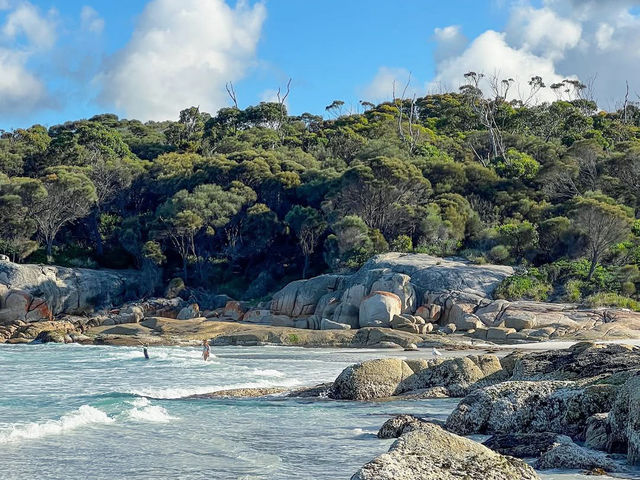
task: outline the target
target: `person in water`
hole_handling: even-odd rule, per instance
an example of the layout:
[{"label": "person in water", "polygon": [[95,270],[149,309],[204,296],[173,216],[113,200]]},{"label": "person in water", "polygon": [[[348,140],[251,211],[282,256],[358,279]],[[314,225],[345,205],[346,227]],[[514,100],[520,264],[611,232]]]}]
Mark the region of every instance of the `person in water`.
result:
[{"label": "person in water", "polygon": [[203,354],[202,354],[204,361],[207,361],[210,355],[210,346],[208,340],[205,339],[203,342]]},{"label": "person in water", "polygon": [[150,358],[148,352],[148,347],[147,345],[143,345],[143,352],[145,359],[149,360]]}]

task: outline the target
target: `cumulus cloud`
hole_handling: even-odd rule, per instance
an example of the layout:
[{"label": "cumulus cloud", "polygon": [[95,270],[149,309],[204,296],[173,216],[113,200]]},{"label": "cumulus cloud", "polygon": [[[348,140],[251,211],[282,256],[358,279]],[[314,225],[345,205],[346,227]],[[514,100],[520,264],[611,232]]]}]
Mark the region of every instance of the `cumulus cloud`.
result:
[{"label": "cumulus cloud", "polygon": [[[544,0],[539,6],[526,2],[517,2],[511,11],[509,20],[503,32],[489,30],[479,35],[461,52],[448,55],[436,54],[436,76],[430,84],[432,89],[437,85],[460,86],[465,72],[474,71],[518,80],[522,88],[533,75],[541,75],[547,86],[566,78],[578,78],[585,83],[590,83],[595,78],[592,95],[606,108],[614,107],[615,99],[624,94],[625,81],[629,80],[636,91],[640,91],[640,80],[634,87],[634,81],[640,77],[640,17],[634,7],[640,6],[640,0]],[[442,44],[445,52],[448,40],[442,29],[437,29],[433,37]],[[554,97],[548,89],[540,93],[539,101],[552,100]]]},{"label": "cumulus cloud", "polygon": [[[395,68],[383,66],[379,68],[371,83],[361,89],[362,100],[374,102],[379,102],[391,100],[395,89],[395,93],[397,97],[401,96],[405,87],[410,80],[411,73],[406,69],[402,68]],[[413,85],[410,83],[405,94],[406,98],[412,96],[417,93]]]},{"label": "cumulus cloud", "polygon": [[459,25],[452,25],[445,27],[435,29],[433,37],[436,43],[436,48],[434,54],[435,62],[440,62],[453,56],[460,55],[468,44],[468,38],[463,34]]},{"label": "cumulus cloud", "polygon": [[4,23],[0,28],[4,45],[0,49],[0,112],[4,114],[17,114],[24,115],[40,108],[53,106],[54,102],[43,80],[29,68],[29,59],[39,53],[45,53],[53,47],[56,41],[55,14],[51,11],[44,15],[33,5],[27,2],[22,3],[13,8],[9,3],[0,1],[0,10],[8,10]]},{"label": "cumulus cloud", "polygon": [[56,38],[55,24],[50,18],[46,18],[40,14],[39,10],[33,5],[29,3],[23,3],[9,13],[5,23],[2,28],[3,34],[7,37],[14,39],[20,35],[25,35],[31,45],[37,48],[42,48],[46,49],[50,48],[54,45]]},{"label": "cumulus cloud", "polygon": [[226,82],[237,80],[243,76],[253,60],[267,10],[261,2],[250,6],[246,1],[239,1],[233,9],[222,0],[152,0],[146,7],[127,46],[110,60],[96,79],[102,86],[101,101],[136,118],[162,120],[176,117],[180,109],[199,104],[202,110],[212,112],[227,104],[228,99],[224,86]]},{"label": "cumulus cloud", "polygon": [[81,11],[81,22],[82,30],[97,34],[100,34],[104,30],[105,22],[95,9],[89,6],[84,6]]}]

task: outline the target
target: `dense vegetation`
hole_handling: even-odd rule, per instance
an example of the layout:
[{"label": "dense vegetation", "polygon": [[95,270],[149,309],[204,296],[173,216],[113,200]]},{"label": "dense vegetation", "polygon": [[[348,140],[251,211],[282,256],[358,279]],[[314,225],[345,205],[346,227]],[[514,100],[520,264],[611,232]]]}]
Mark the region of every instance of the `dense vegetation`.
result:
[{"label": "dense vegetation", "polygon": [[[326,108],[331,120],[309,114],[288,116],[284,102],[264,103],[244,109],[223,108],[213,116],[193,107],[180,112],[179,121],[141,123],[107,114],[46,128],[38,125],[1,134],[0,146],[0,251],[19,261],[116,268],[164,268],[166,277],[181,276],[190,284],[246,298],[260,298],[287,280],[324,272],[355,269],[373,254],[389,250],[463,256],[473,261],[518,265],[521,273],[502,285],[499,294],[511,298],[559,299],[638,306],[640,272],[640,108],[630,103],[617,112],[601,112],[594,102],[579,97],[583,86],[570,83],[552,86],[559,100],[540,104],[505,100],[510,81],[499,83],[490,98],[480,93],[479,75],[468,74],[469,83],[459,92],[396,100],[376,106],[362,101],[361,113],[342,113],[343,102],[335,101]],[[532,87],[544,89],[541,79],[532,79]],[[560,98],[571,88],[571,100]]]}]

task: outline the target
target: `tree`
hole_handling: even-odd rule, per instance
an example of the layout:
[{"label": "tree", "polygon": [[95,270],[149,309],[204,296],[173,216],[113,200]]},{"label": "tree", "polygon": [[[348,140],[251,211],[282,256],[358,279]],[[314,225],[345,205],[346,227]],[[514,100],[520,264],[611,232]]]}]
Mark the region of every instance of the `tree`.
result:
[{"label": "tree", "polygon": [[576,199],[573,214],[573,219],[577,228],[583,232],[587,240],[587,250],[591,266],[586,280],[590,281],[597,265],[604,254],[613,246],[622,241],[630,234],[633,218],[629,209],[617,204],[613,199],[601,194],[591,193]]},{"label": "tree", "polygon": [[38,226],[38,231],[46,243],[47,255],[47,261],[52,262],[52,247],[56,236],[62,227],[88,215],[97,199],[95,187],[89,178],[78,169],[67,167],[52,167],[46,171],[46,175],[41,180],[43,186],[46,191],[46,195],[36,197],[30,207],[30,213]]},{"label": "tree", "polygon": [[296,204],[286,215],[285,220],[296,233],[300,247],[304,256],[304,265],[302,275],[305,279],[309,266],[309,258],[314,252],[320,238],[326,227],[326,223],[319,211],[310,207],[304,207]]},{"label": "tree", "polygon": [[156,213],[156,221],[157,225],[156,234],[159,238],[168,238],[182,260],[182,265],[184,280],[188,279],[188,264],[190,255],[197,259],[195,236],[204,229],[209,236],[215,235],[215,229],[222,227],[228,223],[233,215],[237,214],[243,205],[252,198],[249,194],[251,190],[246,187],[234,183],[228,191],[218,185],[212,184],[203,184],[196,187],[192,192],[181,190],[159,207]]}]

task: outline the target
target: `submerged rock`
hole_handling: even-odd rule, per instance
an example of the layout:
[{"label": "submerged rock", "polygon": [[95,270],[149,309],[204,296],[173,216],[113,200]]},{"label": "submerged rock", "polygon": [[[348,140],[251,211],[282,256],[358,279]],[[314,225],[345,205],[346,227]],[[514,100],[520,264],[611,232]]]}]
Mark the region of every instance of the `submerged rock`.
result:
[{"label": "submerged rock", "polygon": [[542,432],[540,433],[511,433],[497,434],[492,436],[482,443],[487,447],[501,454],[521,458],[531,458],[538,457],[542,454],[548,451],[556,444],[563,441],[571,441],[571,438],[551,432]]},{"label": "submerged rock", "polygon": [[351,480],[456,480],[471,479],[494,480],[539,480],[538,476],[532,468],[521,460],[501,455],[474,441],[452,434],[433,424],[426,423],[418,429],[407,433],[396,440],[387,453],[383,454],[365,465],[353,476]]}]

